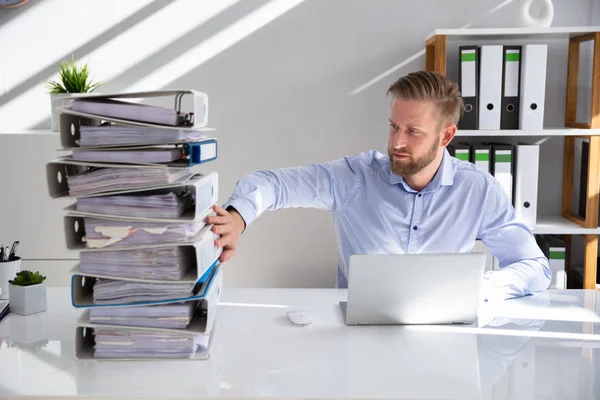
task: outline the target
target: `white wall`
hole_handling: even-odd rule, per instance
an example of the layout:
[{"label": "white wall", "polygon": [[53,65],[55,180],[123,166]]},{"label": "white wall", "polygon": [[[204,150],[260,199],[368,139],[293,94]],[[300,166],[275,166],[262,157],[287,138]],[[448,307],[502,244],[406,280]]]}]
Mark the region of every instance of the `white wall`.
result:
[{"label": "white wall", "polygon": [[[0,204],[9,223],[0,224],[0,243],[20,238],[23,255],[33,266],[46,272],[54,283],[67,284],[66,270],[73,264],[74,255],[64,250],[61,208],[67,203],[47,198],[44,163],[54,156],[59,141],[49,133],[33,134],[24,131],[50,129],[49,100],[41,82],[55,74],[57,63],[72,56],[88,62],[95,78],[106,81],[100,92],[171,88],[194,88],[210,94],[210,126],[218,129],[220,160],[206,167],[220,172],[221,202],[225,201],[239,178],[255,169],[274,168],[322,162],[373,148],[385,151],[387,131],[388,101],[385,96],[386,88],[399,76],[424,67],[424,37],[435,28],[514,26],[515,1],[487,0],[240,0],[154,0],[32,0],[21,9],[0,11],[0,133],[0,151],[3,179],[12,189],[0,197]],[[226,265],[226,284],[230,286],[333,286],[335,281],[336,240],[328,214],[313,210],[281,210],[258,219],[242,237],[238,255]],[[559,214],[561,196],[551,193],[561,181],[562,139],[552,139],[541,147],[540,214]],[[566,42],[554,43],[549,77],[547,124],[559,124],[563,121],[566,66]],[[555,0],[554,27],[600,24],[597,0]],[[41,219],[47,221],[44,227],[35,222]]]}]

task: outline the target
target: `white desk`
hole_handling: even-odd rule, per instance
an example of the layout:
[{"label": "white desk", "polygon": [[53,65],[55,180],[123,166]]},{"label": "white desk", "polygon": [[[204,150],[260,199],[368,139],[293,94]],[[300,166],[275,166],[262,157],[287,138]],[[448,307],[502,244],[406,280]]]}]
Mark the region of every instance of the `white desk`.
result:
[{"label": "white desk", "polygon": [[[397,326],[347,327],[342,323],[338,300],[345,297],[344,291],[321,289],[294,290],[272,289],[225,289],[218,312],[218,331],[211,359],[207,361],[76,361],[74,351],[74,321],[81,311],[70,307],[68,288],[48,288],[48,312],[26,317],[12,315],[0,323],[0,396],[115,397],[170,397],[369,398],[398,398],[583,399],[600,397],[600,318],[593,310],[600,310],[600,296],[594,291],[551,291],[541,295],[506,302],[497,308],[481,308],[479,324],[463,327],[403,327]],[[284,317],[286,310],[299,307],[310,310],[316,320],[310,327],[292,327]],[[47,339],[46,346],[32,351],[29,343]]]}]

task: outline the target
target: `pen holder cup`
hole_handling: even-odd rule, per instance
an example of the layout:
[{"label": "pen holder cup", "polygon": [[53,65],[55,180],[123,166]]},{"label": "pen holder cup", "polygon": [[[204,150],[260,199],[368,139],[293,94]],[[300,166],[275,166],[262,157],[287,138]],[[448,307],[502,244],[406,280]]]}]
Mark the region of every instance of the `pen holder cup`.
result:
[{"label": "pen holder cup", "polygon": [[20,271],[21,261],[21,257],[15,257],[15,260],[11,261],[4,262],[0,262],[0,286],[2,294],[0,294],[0,299],[9,299],[9,281],[15,278],[18,271]]}]

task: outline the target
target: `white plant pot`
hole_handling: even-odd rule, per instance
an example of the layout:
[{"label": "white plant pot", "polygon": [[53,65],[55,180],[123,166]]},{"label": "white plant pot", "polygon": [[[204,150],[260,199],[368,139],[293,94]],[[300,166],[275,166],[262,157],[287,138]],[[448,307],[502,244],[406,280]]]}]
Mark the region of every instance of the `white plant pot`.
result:
[{"label": "white plant pot", "polygon": [[16,256],[14,261],[0,262],[0,286],[1,290],[0,299],[9,299],[9,280],[15,279],[17,272],[20,272],[21,258]]},{"label": "white plant pot", "polygon": [[9,301],[11,313],[22,315],[28,315],[44,311],[46,310],[46,285],[44,282],[40,284],[27,286],[20,286],[9,284]]},{"label": "white plant pot", "polygon": [[69,105],[71,100],[68,98],[72,95],[69,93],[50,93],[51,101],[51,109],[52,131],[57,133],[60,129],[60,112],[58,111],[58,107],[63,107]]}]

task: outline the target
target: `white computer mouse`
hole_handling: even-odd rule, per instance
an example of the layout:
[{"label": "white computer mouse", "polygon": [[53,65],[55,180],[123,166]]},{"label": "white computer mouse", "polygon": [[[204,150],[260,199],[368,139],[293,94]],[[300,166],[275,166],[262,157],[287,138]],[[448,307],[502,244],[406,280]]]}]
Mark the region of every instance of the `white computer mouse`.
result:
[{"label": "white computer mouse", "polygon": [[312,315],[308,312],[303,310],[293,310],[286,313],[289,321],[293,324],[297,326],[305,326],[311,324],[313,321]]}]

